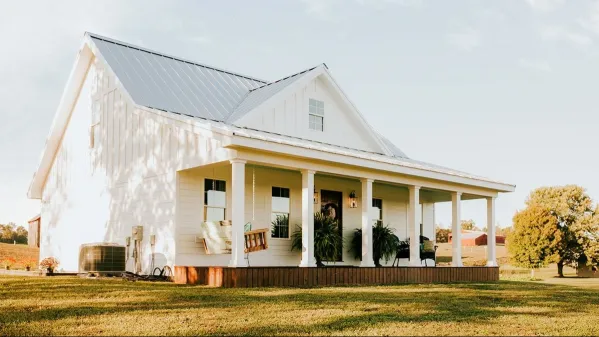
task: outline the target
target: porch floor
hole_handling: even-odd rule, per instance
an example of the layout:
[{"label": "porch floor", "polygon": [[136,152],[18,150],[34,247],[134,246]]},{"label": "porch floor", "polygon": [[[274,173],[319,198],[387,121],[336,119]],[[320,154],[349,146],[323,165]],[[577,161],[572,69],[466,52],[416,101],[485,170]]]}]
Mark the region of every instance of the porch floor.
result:
[{"label": "porch floor", "polygon": [[359,285],[375,285],[417,283],[485,282],[499,281],[499,267],[373,267],[369,268],[355,267],[341,267],[331,266],[322,268],[278,267],[251,267],[243,268],[175,266],[175,283],[184,284],[197,284],[215,287],[234,288],[265,287],[309,287]]}]

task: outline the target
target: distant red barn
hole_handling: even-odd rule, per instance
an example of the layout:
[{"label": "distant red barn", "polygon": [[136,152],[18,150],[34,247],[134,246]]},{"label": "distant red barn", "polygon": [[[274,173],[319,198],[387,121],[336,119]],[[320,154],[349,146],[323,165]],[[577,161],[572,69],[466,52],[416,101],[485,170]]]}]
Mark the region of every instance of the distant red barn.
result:
[{"label": "distant red barn", "polygon": [[[462,239],[462,246],[483,246],[487,245],[487,233],[480,231],[462,231],[461,236],[462,236],[461,241]],[[505,236],[496,235],[496,244],[505,244]],[[448,242],[452,243],[452,233],[449,233],[449,240]]]}]

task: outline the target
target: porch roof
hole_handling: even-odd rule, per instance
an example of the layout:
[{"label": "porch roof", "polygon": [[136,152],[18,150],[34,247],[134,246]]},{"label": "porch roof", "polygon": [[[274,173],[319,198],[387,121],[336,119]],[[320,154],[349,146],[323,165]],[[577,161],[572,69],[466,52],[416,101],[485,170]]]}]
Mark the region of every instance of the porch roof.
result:
[{"label": "porch roof", "polygon": [[209,123],[221,129],[228,131],[234,136],[264,141],[274,143],[298,147],[330,153],[363,159],[405,167],[438,173],[500,185],[504,187],[500,192],[509,192],[515,190],[515,185],[449,168],[434,164],[403,157],[401,152],[393,155],[387,155],[380,153],[366,151],[295,137],[269,132],[265,131],[239,127],[228,124],[209,121]]}]

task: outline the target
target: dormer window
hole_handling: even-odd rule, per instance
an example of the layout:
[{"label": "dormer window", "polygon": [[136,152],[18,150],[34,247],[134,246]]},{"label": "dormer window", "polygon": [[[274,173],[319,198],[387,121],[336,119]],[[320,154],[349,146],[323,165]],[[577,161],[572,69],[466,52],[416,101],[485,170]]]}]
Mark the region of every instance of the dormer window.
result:
[{"label": "dormer window", "polygon": [[323,132],[324,118],[324,103],[325,102],[313,99],[309,99],[309,129]]}]

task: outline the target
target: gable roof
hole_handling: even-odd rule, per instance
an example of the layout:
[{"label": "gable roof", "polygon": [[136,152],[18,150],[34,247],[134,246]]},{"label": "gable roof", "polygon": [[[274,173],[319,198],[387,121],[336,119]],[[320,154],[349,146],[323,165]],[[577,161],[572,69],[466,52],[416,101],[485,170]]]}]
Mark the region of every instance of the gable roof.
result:
[{"label": "gable roof", "polygon": [[299,80],[309,72],[318,67],[318,65],[273,82],[264,85],[258,88],[251,90],[240,104],[227,119],[227,122],[231,123],[237,120],[260,105],[279,92],[293,83]]}]

